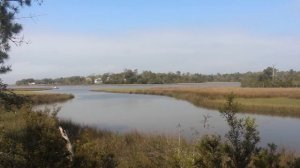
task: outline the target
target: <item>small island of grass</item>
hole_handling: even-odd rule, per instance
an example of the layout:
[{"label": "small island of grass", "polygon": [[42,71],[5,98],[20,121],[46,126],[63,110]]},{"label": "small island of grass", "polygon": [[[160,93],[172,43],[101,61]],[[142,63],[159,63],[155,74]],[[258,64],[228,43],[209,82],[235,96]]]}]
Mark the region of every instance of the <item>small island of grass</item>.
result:
[{"label": "small island of grass", "polygon": [[55,93],[37,92],[40,91],[47,90],[51,90],[51,88],[24,88],[19,89],[12,89],[11,91],[16,94],[19,95],[23,96],[28,99],[34,104],[36,105],[43,104],[47,104],[64,102],[70,100],[74,98],[74,95],[70,94]]}]

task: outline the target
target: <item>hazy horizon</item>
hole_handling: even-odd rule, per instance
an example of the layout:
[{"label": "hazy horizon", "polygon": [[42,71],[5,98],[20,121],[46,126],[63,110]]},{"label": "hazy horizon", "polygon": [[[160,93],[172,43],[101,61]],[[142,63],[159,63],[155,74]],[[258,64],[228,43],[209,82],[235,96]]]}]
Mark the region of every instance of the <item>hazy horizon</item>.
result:
[{"label": "hazy horizon", "polygon": [[25,78],[52,78],[79,75],[84,76],[109,72],[120,72],[126,69],[150,70],[154,72],[172,72],[176,71],[207,74],[255,71],[260,71],[269,66],[275,65],[279,70],[299,70],[300,54],[300,0],[294,0],[283,1],[277,0],[271,1],[246,1],[234,0],[229,2],[224,0],[218,1],[198,1],[194,0],[180,1],[167,0],[162,2],[157,0],[147,1],[129,0],[125,2],[120,0],[112,1],[98,1],[94,0],[87,2],[76,0],[71,3],[46,1],[40,6],[34,6],[21,10],[20,16],[36,16],[31,19],[20,19],[24,29],[22,34],[28,43],[21,46],[12,46],[8,63],[13,71],[1,76],[5,83],[13,84],[17,80]]}]

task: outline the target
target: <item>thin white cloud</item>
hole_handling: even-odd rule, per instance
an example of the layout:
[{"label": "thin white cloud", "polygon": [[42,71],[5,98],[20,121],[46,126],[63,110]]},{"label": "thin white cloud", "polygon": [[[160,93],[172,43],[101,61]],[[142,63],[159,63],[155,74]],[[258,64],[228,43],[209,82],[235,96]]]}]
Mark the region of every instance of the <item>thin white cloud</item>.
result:
[{"label": "thin white cloud", "polygon": [[177,71],[207,73],[247,71],[252,70],[259,70],[265,67],[276,63],[279,68],[287,69],[292,68],[297,69],[300,61],[300,39],[291,37],[270,37],[240,32],[233,32],[205,30],[170,30],[168,31],[155,31],[133,32],[117,36],[88,36],[75,34],[59,33],[37,33],[26,35],[32,43],[12,50],[10,63],[13,65],[13,72],[3,76],[4,80],[11,83],[19,79],[31,77],[39,78],[48,77],[54,77],[74,75],[86,75],[94,73],[113,72],[121,71],[125,68],[136,68],[142,70],[151,70],[159,72]]}]

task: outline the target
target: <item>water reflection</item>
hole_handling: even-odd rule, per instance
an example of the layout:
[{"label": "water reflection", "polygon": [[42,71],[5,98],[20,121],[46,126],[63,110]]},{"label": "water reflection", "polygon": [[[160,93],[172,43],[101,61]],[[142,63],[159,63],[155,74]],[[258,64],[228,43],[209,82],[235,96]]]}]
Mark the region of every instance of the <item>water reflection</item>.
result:
[{"label": "water reflection", "polygon": [[[75,86],[71,87],[60,87],[60,89],[48,91],[50,92],[69,93],[75,94],[75,99],[66,103],[62,104],[62,108],[58,117],[98,128],[121,132],[125,132],[137,130],[142,132],[161,133],[175,136],[178,132],[177,126],[180,122],[183,137],[191,139],[196,131],[201,135],[215,133],[224,135],[228,127],[218,111],[196,107],[185,101],[177,100],[173,98],[160,96],[144,95],[118,94],[97,92],[90,92],[91,87],[85,86],[86,87]],[[300,136],[299,132],[300,124],[300,120],[296,118],[267,116],[259,115],[239,114],[240,117],[249,116],[254,117],[257,122],[261,137],[261,145],[265,145],[266,143],[273,142],[280,146],[284,146],[293,150],[300,151]],[[204,116],[210,116],[206,122],[207,125],[204,128]]]}]

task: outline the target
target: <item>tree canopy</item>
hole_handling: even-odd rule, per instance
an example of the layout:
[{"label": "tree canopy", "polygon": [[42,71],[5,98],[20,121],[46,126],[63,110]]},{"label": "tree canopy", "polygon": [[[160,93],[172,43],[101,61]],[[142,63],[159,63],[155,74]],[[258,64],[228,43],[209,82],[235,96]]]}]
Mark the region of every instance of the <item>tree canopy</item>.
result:
[{"label": "tree canopy", "polygon": [[[0,74],[3,74],[8,72],[12,70],[10,66],[5,64],[5,63],[9,57],[9,52],[11,47],[11,43],[14,43],[15,45],[19,45],[23,42],[22,38],[18,36],[22,29],[22,25],[20,23],[16,22],[18,13],[19,13],[20,8],[24,7],[25,6],[30,6],[32,2],[32,0],[1,0],[0,3]],[[12,93],[3,92],[6,90],[6,86],[2,81],[0,77],[0,100],[1,104],[6,106],[7,105],[18,103],[20,102],[19,98],[15,99],[16,97],[17,96]]]},{"label": "tree canopy", "polygon": [[7,72],[11,70],[10,66],[4,65],[5,61],[9,58],[9,54],[8,53],[11,47],[10,44],[11,42],[16,44],[18,45],[23,41],[22,38],[18,37],[18,35],[21,31],[22,29],[22,25],[16,22],[16,17],[19,12],[19,9],[24,6],[28,6],[31,5],[31,0],[1,0],[0,5],[0,24],[1,22],[0,29],[0,65],[1,63],[0,70],[0,74],[6,73]]}]

